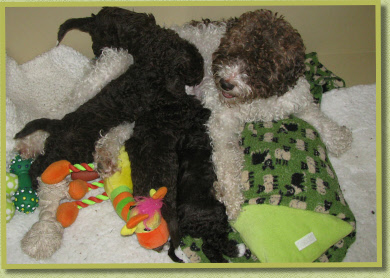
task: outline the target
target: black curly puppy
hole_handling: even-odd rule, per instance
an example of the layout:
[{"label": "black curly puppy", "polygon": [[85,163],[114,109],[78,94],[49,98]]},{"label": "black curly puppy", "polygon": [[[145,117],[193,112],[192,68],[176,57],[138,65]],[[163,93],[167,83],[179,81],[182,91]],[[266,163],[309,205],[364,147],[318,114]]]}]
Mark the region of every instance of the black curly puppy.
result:
[{"label": "black curly puppy", "polygon": [[[202,250],[211,262],[227,262],[222,253],[234,258],[239,255],[236,242],[228,240],[229,225],[224,205],[216,199],[212,184],[217,180],[211,160],[211,143],[206,131],[206,123],[210,115],[210,111],[202,107],[199,101],[192,96],[186,96],[175,98],[164,104],[137,118],[132,136],[125,144],[131,162],[133,187],[134,193],[142,196],[147,195],[150,189],[162,186],[168,186],[168,191],[162,211],[163,217],[167,219],[171,240],[171,244],[168,253],[174,261],[179,261],[174,252],[179,245],[180,239],[187,235],[203,239]],[[177,193],[171,191],[176,189]],[[172,198],[176,197],[176,202]]]},{"label": "black curly puppy", "polygon": [[203,76],[203,59],[195,47],[191,44],[181,39],[173,31],[159,27],[156,23],[152,15],[141,14],[118,8],[103,8],[98,14],[88,18],[70,19],[60,26],[58,37],[59,42],[70,29],[77,29],[89,33],[92,38],[94,55],[99,56],[103,47],[111,47],[127,49],[134,57],[134,63],[125,73],[102,89],[96,96],[78,108],[75,112],[67,114],[62,120],[41,119],[30,122],[15,138],[22,138],[37,130],[44,130],[50,133],[45,144],[45,153],[38,156],[32,165],[30,173],[36,187],[36,179],[49,164],[60,159],[66,159],[73,163],[84,161],[92,161],[92,155],[96,141],[111,129],[125,121],[135,123],[133,136],[125,143],[132,165],[132,176],[135,195],[146,196],[151,188],[169,187],[162,210],[163,217],[167,220],[171,238],[171,245],[168,253],[173,260],[179,261],[174,252],[183,236],[188,235],[204,238],[203,250],[212,262],[227,262],[222,253],[232,257],[239,255],[235,242],[228,240],[228,224],[224,206],[214,198],[213,185],[216,178],[211,161],[211,147],[205,124],[210,115],[210,111],[202,107],[200,101],[185,93],[185,85],[193,86],[201,81]]},{"label": "black curly puppy", "polygon": [[[39,155],[31,166],[30,174],[32,178],[34,188],[38,187],[36,179],[51,163],[60,159],[66,159],[73,163],[78,163],[82,161],[92,161],[95,142],[111,128],[125,121],[133,122],[142,113],[149,110],[154,106],[158,106],[159,101],[174,95],[183,95],[185,91],[185,85],[192,86],[200,82],[203,76],[203,60],[195,46],[180,38],[174,31],[157,26],[154,17],[150,15],[137,13],[117,8],[103,8],[98,14],[88,18],[67,20],[60,28],[58,37],[60,42],[67,31],[78,26],[83,31],[89,32],[93,39],[94,52],[98,57],[105,46],[128,49],[134,56],[135,63],[122,75],[108,84],[94,97],[81,106],[75,111],[66,115],[60,120],[39,119],[29,122],[20,132],[15,135],[15,140],[24,137],[38,130],[44,130],[51,134],[46,141],[43,155]],[[122,30],[124,25],[127,30]],[[143,24],[135,24],[139,21]]]}]

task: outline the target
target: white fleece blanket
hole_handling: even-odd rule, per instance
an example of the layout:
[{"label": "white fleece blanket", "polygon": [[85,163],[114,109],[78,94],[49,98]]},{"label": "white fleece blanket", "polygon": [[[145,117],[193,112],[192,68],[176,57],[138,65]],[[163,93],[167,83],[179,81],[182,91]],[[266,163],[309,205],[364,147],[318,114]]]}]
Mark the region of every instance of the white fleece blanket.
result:
[{"label": "white fleece blanket", "polygon": [[[354,138],[352,149],[338,158],[330,157],[331,161],[338,176],[343,193],[357,219],[357,239],[348,252],[344,262],[376,262],[377,246],[376,211],[376,85],[363,85],[339,90],[334,90],[324,94],[322,108],[326,114],[341,124],[347,126],[352,129]],[[39,209],[33,214],[27,215],[17,211],[14,217],[6,226],[6,246],[7,256],[6,260],[9,267],[13,264],[90,264],[94,263],[105,264],[140,263],[172,263],[165,250],[159,253],[141,248],[135,236],[127,237],[121,237],[120,231],[124,223],[115,212],[110,201],[105,202],[81,209],[77,219],[74,224],[65,229],[62,246],[53,256],[47,259],[38,261],[23,253],[20,246],[20,242],[23,236],[38,219]],[[7,62],[7,125],[11,122],[18,126],[14,109],[15,105],[8,96],[22,91],[30,94],[39,88],[47,86],[51,88],[57,81],[43,74],[53,70],[52,63],[42,63],[39,59],[51,59],[52,62],[58,61],[52,57],[39,57],[29,65],[21,66],[23,70],[21,76],[28,75],[39,66],[41,79],[35,79],[34,86],[14,77]],[[64,75],[67,79],[63,85],[66,90],[70,90],[72,86],[71,82],[76,83],[84,70],[91,67],[83,57],[76,64],[82,68],[62,65],[60,71],[64,71]],[[7,143],[12,145],[12,133],[18,129],[7,126]],[[78,54],[67,49],[65,51],[69,57],[62,57],[71,62]],[[86,197],[102,193],[101,189],[91,191]],[[56,50],[64,56],[64,52]]]}]

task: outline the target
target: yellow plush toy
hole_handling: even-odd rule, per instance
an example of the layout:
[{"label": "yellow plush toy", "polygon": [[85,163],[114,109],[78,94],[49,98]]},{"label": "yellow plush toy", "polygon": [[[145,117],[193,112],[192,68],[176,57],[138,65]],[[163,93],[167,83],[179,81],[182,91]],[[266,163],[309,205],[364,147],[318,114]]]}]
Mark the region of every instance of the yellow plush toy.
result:
[{"label": "yellow plush toy", "polygon": [[122,169],[112,176],[104,180],[104,185],[106,193],[111,200],[115,210],[120,217],[127,223],[121,230],[121,234],[125,236],[134,234],[135,233],[141,246],[148,249],[154,249],[161,248],[167,241],[169,237],[168,227],[164,219],[162,218],[160,210],[163,204],[163,198],[167,192],[167,187],[162,187],[157,190],[151,190],[150,197],[133,197],[132,190],[131,171],[129,158],[123,146],[120,151],[119,160],[119,167]]},{"label": "yellow plush toy", "polygon": [[133,186],[131,178],[131,171],[129,158],[127,152],[126,152],[124,147],[122,147],[119,154],[118,161],[118,166],[121,170],[115,173],[115,174],[104,180],[104,187],[106,192],[110,198],[111,194],[114,189],[120,185],[123,185],[127,187],[131,190],[133,189]]}]

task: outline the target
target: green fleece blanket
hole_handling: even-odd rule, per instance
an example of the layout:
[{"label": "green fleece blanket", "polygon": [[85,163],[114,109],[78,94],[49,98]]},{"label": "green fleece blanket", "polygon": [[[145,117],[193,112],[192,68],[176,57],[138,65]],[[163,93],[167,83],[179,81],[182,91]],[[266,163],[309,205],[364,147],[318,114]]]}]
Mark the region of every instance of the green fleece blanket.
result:
[{"label": "green fleece blanket", "polygon": [[[356,224],[354,216],[344,198],[334,170],[328,158],[326,149],[314,128],[307,123],[295,117],[291,117],[277,122],[257,123],[247,123],[243,131],[241,144],[245,157],[243,176],[246,187],[244,194],[246,200],[241,214],[232,226],[229,236],[239,243],[245,243],[247,248],[244,256],[240,258],[226,258],[232,262],[239,263],[266,262],[342,262],[350,245],[356,240]],[[346,86],[345,82],[323,66],[318,60],[315,52],[306,55],[306,77],[310,84],[314,99],[320,104],[322,98],[322,94],[329,90]],[[209,263],[208,258],[201,252],[202,240],[187,237],[182,240],[182,249],[192,262]]]}]

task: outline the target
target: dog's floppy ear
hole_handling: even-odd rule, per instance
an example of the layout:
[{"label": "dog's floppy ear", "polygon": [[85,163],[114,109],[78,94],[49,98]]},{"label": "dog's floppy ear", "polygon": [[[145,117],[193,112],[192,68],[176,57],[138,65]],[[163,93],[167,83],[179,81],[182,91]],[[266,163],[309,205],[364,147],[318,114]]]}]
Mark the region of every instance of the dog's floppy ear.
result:
[{"label": "dog's floppy ear", "polygon": [[169,54],[166,56],[171,57],[170,69],[171,71],[167,76],[167,89],[172,92],[181,93],[185,92],[185,85],[190,86],[194,86],[198,84],[202,81],[204,74],[204,62],[203,58],[196,47],[188,42],[181,43],[181,49],[173,49],[167,52]]},{"label": "dog's floppy ear", "polygon": [[20,131],[15,135],[14,139],[20,139],[33,133],[39,130],[42,130],[50,133],[50,132],[54,131],[52,129],[53,127],[60,126],[61,121],[56,119],[41,118],[30,121],[26,124],[21,131]]},{"label": "dog's floppy ear", "polygon": [[231,18],[226,21],[226,30],[229,30],[237,21],[238,23],[238,18],[236,17],[232,18]]},{"label": "dog's floppy ear", "polygon": [[68,31],[75,29],[77,29],[83,32],[87,32],[89,33],[94,25],[95,21],[95,16],[93,13],[91,17],[81,18],[74,18],[66,20],[63,24],[60,25],[57,37],[58,41],[58,45],[60,43]]}]

